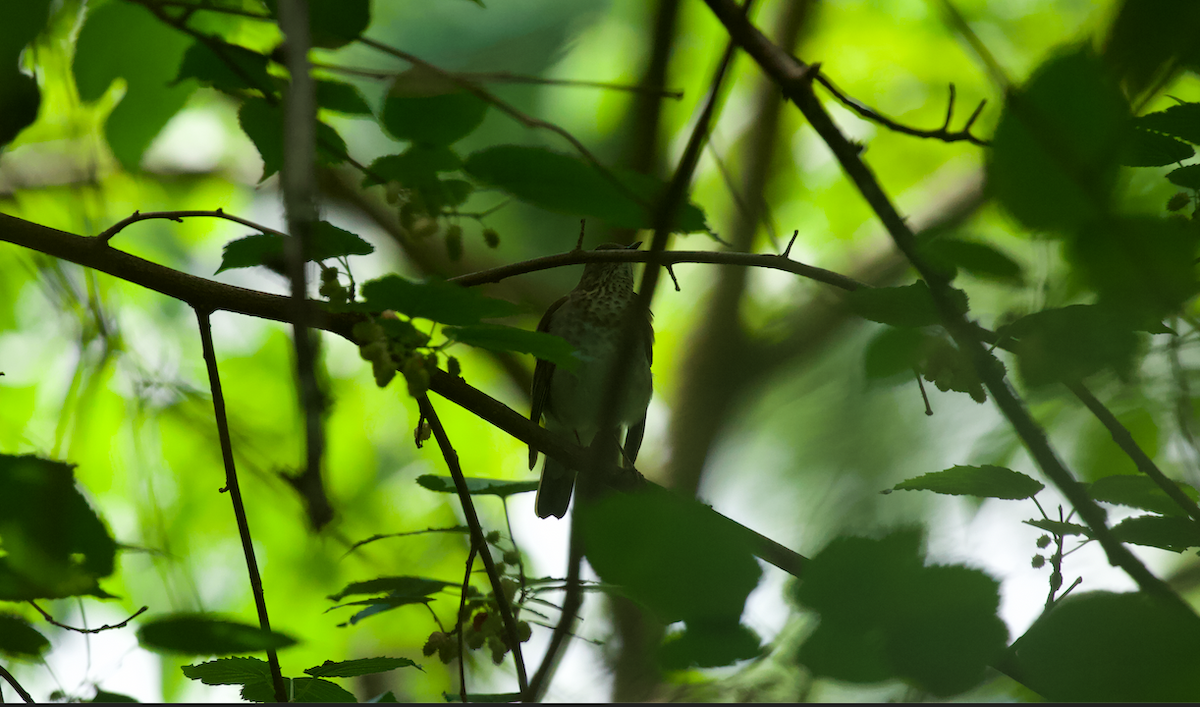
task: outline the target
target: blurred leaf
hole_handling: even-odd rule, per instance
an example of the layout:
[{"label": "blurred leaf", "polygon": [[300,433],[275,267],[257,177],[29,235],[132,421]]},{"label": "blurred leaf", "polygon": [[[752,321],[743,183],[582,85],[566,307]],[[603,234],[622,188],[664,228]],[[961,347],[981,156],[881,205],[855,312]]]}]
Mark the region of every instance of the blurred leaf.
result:
[{"label": "blurred leaf", "polygon": [[516,305],[506,301],[487,297],[476,290],[440,280],[432,280],[425,282],[414,282],[395,275],[388,276],[362,284],[361,293],[365,302],[346,307],[355,311],[379,312],[386,310],[394,310],[409,317],[427,319],[449,325],[464,325],[477,324],[483,319],[506,317],[520,313],[521,309]]},{"label": "blurred leaf", "polygon": [[1062,381],[1077,381],[1106,368],[1114,370],[1122,378],[1131,374],[1139,342],[1134,332],[1115,318],[1110,310],[1096,305],[1072,305],[1062,308],[1045,310],[1028,315],[1002,329],[1000,333],[1018,339],[1013,351],[1018,355],[1018,368],[1025,383],[1032,388]]},{"label": "blurred leaf", "polygon": [[987,172],[989,189],[1006,209],[1027,228],[1038,230],[1068,230],[1101,217],[1114,187],[1130,119],[1128,105],[1116,82],[1109,76],[1102,62],[1085,46],[1051,57],[1038,68],[1024,88],[1011,92],[995,132]]},{"label": "blurred leaf", "polygon": [[[276,269],[284,264],[284,238],[276,234],[256,234],[231,241],[224,246],[222,262],[216,273],[231,269],[258,266],[264,266]],[[312,262],[353,255],[367,255],[374,252],[374,247],[355,234],[323,221],[316,221],[312,225],[307,261]]]},{"label": "blurred leaf", "polygon": [[402,153],[378,158],[370,166],[362,185],[366,187],[392,180],[409,187],[417,187],[435,180],[437,172],[453,171],[462,167],[462,161],[449,147],[439,146],[413,145]]},{"label": "blurred leaf", "polygon": [[172,116],[181,109],[198,84],[191,81],[174,83],[181,61],[192,40],[159,20],[146,8],[129,2],[111,2],[94,9],[90,8],[77,40],[72,67],[81,100],[94,102],[105,93],[115,78],[122,77],[126,83],[126,93],[105,122],[105,136],[114,155],[126,170],[136,170],[146,149]]},{"label": "blurred leaf", "polygon": [[340,592],[328,597],[331,601],[338,601],[347,596],[359,594],[372,594],[384,592],[390,592],[392,596],[427,597],[438,592],[447,587],[456,586],[455,583],[421,577],[403,576],[385,577],[365,581],[355,582],[348,585]]},{"label": "blurred leaf", "polygon": [[[465,479],[470,495],[493,495],[503,498],[519,493],[536,491],[538,487],[538,481],[515,481],[468,477]],[[429,490],[442,493],[457,493],[452,476],[423,475],[417,478],[417,484]]]},{"label": "blurred leaf", "polygon": [[26,620],[19,616],[11,614],[0,614],[0,654],[12,657],[20,657],[33,658],[40,656],[49,647],[50,642]]},{"label": "blurred leaf", "polygon": [[646,606],[664,621],[686,620],[692,625],[736,623],[741,616],[746,598],[761,578],[761,571],[742,532],[731,522],[697,501],[652,487],[637,493],[613,494],[578,509],[589,564],[604,581],[621,586],[628,595]]},{"label": "blurred leaf", "polygon": [[915,531],[899,531],[879,540],[841,537],[834,540],[806,565],[804,582],[797,585],[796,596],[801,603],[821,614],[817,631],[800,647],[799,660],[818,676],[858,682],[873,682],[893,677],[903,678],[936,695],[944,697],[969,689],[982,680],[987,666],[1004,650],[1008,631],[997,615],[999,604],[999,584],[981,571],[959,566],[925,566],[920,554],[921,534]]},{"label": "blurred leaf", "polygon": [[316,100],[319,107],[328,110],[349,115],[371,115],[372,111],[356,87],[352,84],[330,80],[316,80],[315,85]]},{"label": "blurred leaf", "polygon": [[576,355],[576,348],[561,337],[541,332],[494,324],[479,324],[459,327],[445,327],[442,332],[450,339],[476,347],[496,351],[512,351],[531,354],[536,358],[545,360],[574,371],[580,362]]},{"label": "blurred leaf", "polygon": [[1195,262],[1200,231],[1194,224],[1175,218],[1125,217],[1107,219],[1080,231],[1070,242],[1066,257],[1080,270],[1089,285],[1099,293],[1101,303],[1133,323],[1150,322],[1161,323],[1162,318],[1178,311],[1182,303],[1198,292]]},{"label": "blurred leaf", "polygon": [[[667,184],[655,178],[626,170],[610,170],[611,175],[621,186],[616,185],[593,165],[581,159],[542,148],[511,145],[500,145],[475,152],[466,159],[463,170],[482,183],[502,190],[524,202],[554,212],[601,219],[613,226],[625,228],[654,228],[652,210],[665,190]],[[681,206],[673,231],[693,232],[706,230],[704,212],[691,202]]]},{"label": "blurred leaf", "polygon": [[[371,20],[371,0],[308,0],[308,10],[312,47],[328,49],[337,49],[353,41],[367,29]],[[278,0],[264,0],[272,16],[278,16]]]},{"label": "blurred leaf", "polygon": [[1194,40],[1200,33],[1200,6],[1190,0],[1123,0],[1104,48],[1104,55],[1107,62],[1126,83],[1132,95],[1136,95],[1147,89],[1179,60],[1186,66],[1196,68],[1200,53]]},{"label": "blurred leaf", "polygon": [[[245,100],[238,114],[240,126],[254,144],[264,162],[264,171],[260,182],[280,171],[283,166],[283,115],[280,106],[268,103],[265,99],[253,98]],[[324,165],[340,164],[346,159],[347,149],[344,141],[334,128],[323,122],[318,122],[316,128],[316,143],[317,163]]]},{"label": "blurred leaf", "polygon": [[35,39],[45,26],[50,14],[51,0],[29,0],[19,3],[10,3],[5,6],[3,22],[0,22],[0,107],[0,151],[26,127],[36,120],[41,100],[40,93],[36,79],[21,72],[19,64],[20,56],[25,46]]},{"label": "blurred leaf", "polygon": [[[941,322],[927,284],[923,281],[919,280],[911,285],[898,287],[863,288],[845,293],[850,308],[857,314],[866,319],[899,327],[919,327],[935,325]],[[966,295],[960,290],[951,290],[961,311],[966,309]]]},{"label": "blurred leaf", "polygon": [[753,659],[761,654],[761,640],[753,630],[736,622],[712,622],[694,621],[688,623],[684,633],[669,637],[659,649],[658,659],[661,667],[667,670],[684,670],[690,668],[703,668],[727,666],[741,660]]},{"label": "blurred leaf", "polygon": [[[1088,418],[1076,438],[1076,461],[1074,465],[1083,480],[1092,481],[1117,475],[1140,475],[1136,463],[1112,440],[1112,435],[1105,426],[1093,418]],[[1116,414],[1118,421],[1127,429],[1136,444],[1152,458],[1158,454],[1160,433],[1156,419],[1143,407],[1135,406]]]},{"label": "blurred leaf", "polygon": [[100,689],[98,689],[96,695],[87,702],[98,703],[138,703],[138,699],[124,694],[111,692]]},{"label": "blurred leaf", "polygon": [[[975,366],[953,343],[944,337],[930,337],[925,359],[921,366],[921,372],[924,378],[933,383],[942,392],[953,391],[965,393],[978,403],[985,403],[987,398],[986,392]],[[995,358],[990,358],[991,365],[999,366],[1003,375],[1003,366]]]},{"label": "blurred leaf", "polygon": [[1164,110],[1144,115],[1136,119],[1136,123],[1139,128],[1169,135],[1193,144],[1200,144],[1200,103],[1183,103],[1169,107]]},{"label": "blurred leaf", "polygon": [[377,657],[335,662],[326,660],[322,665],[303,670],[307,674],[314,677],[355,677],[363,675],[382,673],[403,667],[412,667],[421,668],[414,661],[404,658]]},{"label": "blurred leaf", "polygon": [[894,486],[893,490],[926,490],[949,495],[968,495],[983,498],[1018,500],[1033,497],[1045,487],[1042,483],[1019,472],[998,466],[984,465],[980,466],[955,466],[943,471],[928,473],[902,482]]},{"label": "blurred leaf", "polygon": [[1030,519],[1022,522],[1054,534],[1066,536],[1075,535],[1082,535],[1088,538],[1092,538],[1092,533],[1090,529],[1085,526],[1081,525],[1045,519]]},{"label": "blurred leaf", "polygon": [[413,67],[397,76],[385,98],[381,119],[382,124],[394,138],[428,146],[446,146],[454,143],[471,133],[481,124],[489,106],[482,99],[440,76],[420,67]]},{"label": "blurred leaf", "polygon": [[904,375],[906,380],[911,381],[914,368],[923,362],[932,339],[918,328],[902,328],[889,326],[882,329],[868,342],[865,353],[864,362],[866,377],[870,380],[884,379]]},{"label": "blurred leaf", "polygon": [[1192,519],[1184,517],[1145,515],[1125,519],[1112,529],[1113,536],[1122,542],[1159,548],[1177,553],[1181,553],[1192,547],[1200,547],[1200,529]]},{"label": "blurred leaf", "polygon": [[270,680],[270,669],[267,662],[257,658],[247,657],[232,657],[219,659],[202,663],[182,666],[182,670],[185,676],[194,680],[199,680],[205,684],[211,685],[243,684],[260,680]]},{"label": "blurred leaf", "polygon": [[203,614],[178,613],[164,616],[144,623],[137,631],[139,641],[145,648],[158,651],[191,655],[215,655],[242,652],[253,652],[274,648],[283,648],[296,644],[295,639],[275,631],[265,631],[255,626],[216,618]]},{"label": "blurred leaf", "polygon": [[1023,280],[1022,270],[1018,263],[993,246],[983,243],[943,237],[924,242],[920,247],[921,252],[932,264],[948,268],[960,268],[977,277],[1012,284],[1021,284]]},{"label": "blurred leaf", "polygon": [[[1088,485],[1088,494],[1097,501],[1122,505],[1165,515],[1182,517],[1188,515],[1151,478],[1141,475],[1114,475],[1101,478]],[[1193,500],[1200,500],[1200,495],[1195,488],[1185,483],[1175,482],[1184,494]]]},{"label": "blurred leaf", "polygon": [[1126,151],[1120,163],[1126,166],[1151,167],[1173,164],[1194,156],[1194,149],[1188,144],[1170,136],[1135,128],[1132,133],[1132,137],[1126,147]]},{"label": "blurred leaf", "polygon": [[[291,697],[293,702],[302,703],[331,703],[358,702],[354,695],[336,684],[326,680],[310,678],[284,678],[285,690]],[[275,693],[270,678],[246,683],[241,692],[242,698],[248,701],[259,702],[276,702]]]},{"label": "blurred leaf", "polygon": [[1194,669],[1200,662],[1200,618],[1141,593],[1091,592],[1071,595],[1040,617],[1014,645],[1015,659],[1024,683],[1049,701],[1108,702],[1200,702],[1200,672]]},{"label": "blurred leaf", "polygon": [[72,465],[30,456],[0,455],[0,537],[5,553],[0,579],[0,597],[11,599],[49,598],[96,593],[96,579],[111,575],[114,569],[116,546],[106,527],[76,487]]},{"label": "blurred leaf", "polygon": [[202,84],[227,93],[238,93],[247,90],[256,90],[265,93],[274,93],[275,80],[268,74],[267,67],[269,60],[267,56],[236,45],[230,44],[214,37],[207,37],[203,40],[195,40],[184,54],[175,82],[194,78]]}]

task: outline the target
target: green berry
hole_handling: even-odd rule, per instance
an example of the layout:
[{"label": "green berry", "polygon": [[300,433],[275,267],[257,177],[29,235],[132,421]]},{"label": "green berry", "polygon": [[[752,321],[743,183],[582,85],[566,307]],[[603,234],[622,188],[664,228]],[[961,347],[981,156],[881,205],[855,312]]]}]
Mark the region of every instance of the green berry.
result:
[{"label": "green berry", "polygon": [[1034,569],[1040,569],[1045,565],[1046,559],[1044,556],[1040,555],[1033,556],[1031,564]]},{"label": "green berry", "polygon": [[499,236],[497,231],[492,228],[485,228],[482,234],[486,244],[490,248],[496,248],[499,244]]},{"label": "green berry", "polygon": [[497,543],[501,539],[501,535],[499,531],[494,530],[489,532],[485,535],[485,539],[489,544],[493,544]]},{"label": "green berry", "polygon": [[1037,547],[1043,549],[1049,546],[1051,542],[1051,537],[1048,535],[1042,535],[1037,541]]},{"label": "green berry", "polygon": [[457,358],[450,356],[447,361],[447,372],[454,377],[461,377],[461,365]]},{"label": "green berry", "polygon": [[520,553],[515,550],[508,550],[503,555],[503,562],[509,565],[518,565],[520,562]]},{"label": "green berry", "polygon": [[447,254],[450,260],[455,262],[461,259],[463,252],[463,228],[459,225],[453,224],[447,227],[444,235]]}]

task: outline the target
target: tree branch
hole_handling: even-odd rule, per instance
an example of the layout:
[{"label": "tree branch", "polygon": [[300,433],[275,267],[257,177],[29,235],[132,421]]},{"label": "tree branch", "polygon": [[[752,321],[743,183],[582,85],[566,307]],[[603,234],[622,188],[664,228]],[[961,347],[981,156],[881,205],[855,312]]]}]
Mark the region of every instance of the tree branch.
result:
[{"label": "tree branch", "polygon": [[975,329],[953,303],[950,284],[940,272],[929,267],[918,254],[915,237],[859,154],[859,150],[844,137],[814,95],[807,79],[812,69],[777,47],[748,22],[731,0],[704,0],[737,43],[744,48],[777,83],[830,148],[846,173],[888,231],[899,248],[927,281],[943,324],[974,365],[980,378],[1043,472],[1064,494],[1092,530],[1111,563],[1124,569],[1144,591],[1174,605],[1192,610],[1167,584],[1151,573],[1133,553],[1113,536],[1105,521],[1105,512],[1095,503],[1058,458],[1043,431],[1005,380],[1002,365],[982,346]]},{"label": "tree branch", "polygon": [[528,691],[529,687],[516,621],[500,580],[500,576],[492,557],[456,453],[452,446],[443,426],[426,394],[422,394],[417,400],[422,416],[429,421],[433,435],[437,442],[453,479],[466,520],[471,532],[471,542],[484,564],[506,630],[516,666],[519,687],[522,692]]},{"label": "tree branch", "polygon": [[31,704],[37,702],[32,697],[6,668],[0,665],[0,677],[3,677],[25,702]]}]

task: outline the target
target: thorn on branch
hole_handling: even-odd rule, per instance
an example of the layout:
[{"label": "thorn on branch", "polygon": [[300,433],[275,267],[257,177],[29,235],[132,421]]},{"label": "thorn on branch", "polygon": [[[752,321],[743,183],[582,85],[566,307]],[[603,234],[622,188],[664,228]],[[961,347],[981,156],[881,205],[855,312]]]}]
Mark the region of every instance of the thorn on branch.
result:
[{"label": "thorn on branch", "polygon": [[671,264],[666,264],[664,266],[670,277],[673,283],[676,292],[681,292],[681,288],[679,284],[678,280]]},{"label": "thorn on branch", "polygon": [[786,247],[779,257],[783,258],[788,258],[791,250],[798,236],[798,229],[794,231],[794,233]]}]

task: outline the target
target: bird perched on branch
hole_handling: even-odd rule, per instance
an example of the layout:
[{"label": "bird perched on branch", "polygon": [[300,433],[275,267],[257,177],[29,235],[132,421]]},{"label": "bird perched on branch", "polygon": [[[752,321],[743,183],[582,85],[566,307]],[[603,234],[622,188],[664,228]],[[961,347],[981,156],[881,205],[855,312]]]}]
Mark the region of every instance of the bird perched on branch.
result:
[{"label": "bird perched on branch", "polygon": [[[546,428],[584,446],[589,446],[600,430],[607,385],[616,379],[623,388],[613,418],[616,428],[610,434],[618,435],[621,427],[629,427],[622,450],[624,458],[632,464],[641,445],[652,388],[651,374],[653,330],[649,311],[630,322],[625,315],[629,307],[636,304],[631,262],[598,262],[586,264],[579,285],[548,308],[536,330],[560,336],[576,347],[580,362],[573,372],[539,359],[534,373],[530,419],[536,423],[544,416]],[[534,509],[541,519],[553,515],[560,518],[566,513],[574,487],[576,471],[547,456],[544,464]],[[633,326],[638,340],[619,379],[611,376],[625,326]],[[530,445],[530,470],[536,465],[538,450]],[[627,249],[618,244],[601,244],[596,250]],[[640,242],[627,247],[636,250]]]}]

